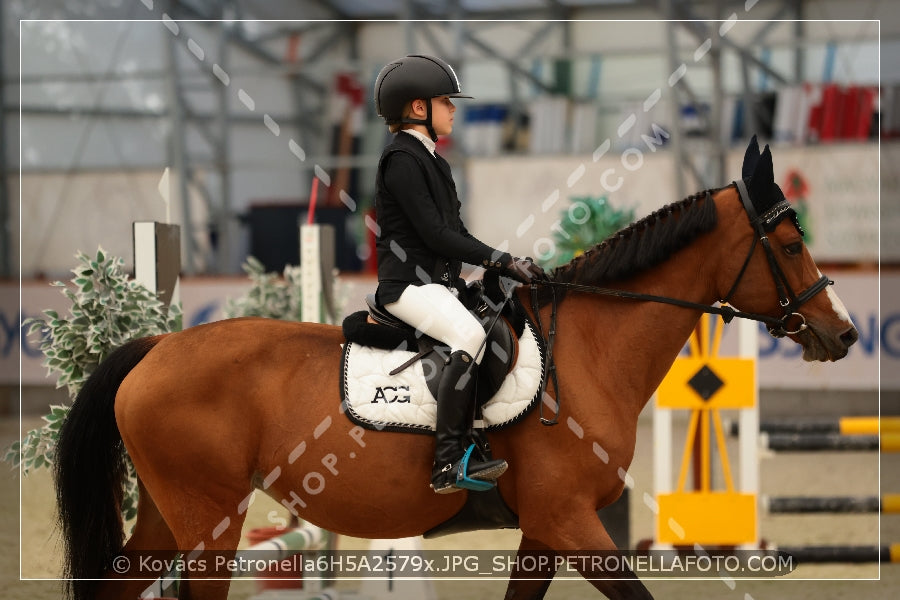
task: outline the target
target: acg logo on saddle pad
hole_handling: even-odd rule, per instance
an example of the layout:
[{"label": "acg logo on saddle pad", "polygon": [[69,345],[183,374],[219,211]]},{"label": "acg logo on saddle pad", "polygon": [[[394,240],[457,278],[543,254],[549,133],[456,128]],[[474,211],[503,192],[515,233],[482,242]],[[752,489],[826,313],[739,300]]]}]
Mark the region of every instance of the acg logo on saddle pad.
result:
[{"label": "acg logo on saddle pad", "polygon": [[408,385],[402,385],[400,386],[394,386],[376,387],[375,395],[371,402],[374,403],[409,403],[412,397],[407,393],[411,390]]},{"label": "acg logo on saddle pad", "polygon": [[[427,433],[435,431],[436,401],[426,382],[426,371],[430,374],[434,368],[430,361],[438,359],[433,353],[392,376],[390,372],[415,356],[415,352],[398,350],[385,350],[347,342],[344,350],[342,374],[342,405],[349,418],[357,424],[370,429]],[[504,380],[499,390],[482,406],[482,416],[487,429],[497,429],[515,422],[538,402],[543,374],[543,362],[542,349],[529,322],[518,342],[518,356],[514,367]]]}]

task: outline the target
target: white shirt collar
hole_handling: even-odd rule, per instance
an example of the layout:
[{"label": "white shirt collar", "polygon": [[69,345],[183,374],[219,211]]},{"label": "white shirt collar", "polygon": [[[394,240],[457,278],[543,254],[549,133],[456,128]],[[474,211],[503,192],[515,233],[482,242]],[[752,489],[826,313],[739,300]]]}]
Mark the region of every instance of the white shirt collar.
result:
[{"label": "white shirt collar", "polygon": [[402,131],[413,136],[420,140],[429,152],[433,155],[435,155],[436,144],[430,137],[414,129],[404,129]]}]

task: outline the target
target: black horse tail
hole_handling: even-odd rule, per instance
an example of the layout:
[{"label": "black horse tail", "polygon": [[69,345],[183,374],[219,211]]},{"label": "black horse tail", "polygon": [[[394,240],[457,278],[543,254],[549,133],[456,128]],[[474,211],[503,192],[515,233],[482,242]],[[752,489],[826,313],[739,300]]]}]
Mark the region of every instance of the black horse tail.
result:
[{"label": "black horse tail", "polygon": [[128,374],[160,340],[162,336],[135,339],[115,350],[99,365],[82,387],[60,430],[55,456],[54,473],[58,519],[64,544],[64,577],[67,581],[66,596],[78,600],[91,599],[97,582],[87,579],[102,577],[110,568],[111,560],[123,548],[124,528],[120,510],[127,471],[124,446],[115,420],[114,403],[119,386]]}]

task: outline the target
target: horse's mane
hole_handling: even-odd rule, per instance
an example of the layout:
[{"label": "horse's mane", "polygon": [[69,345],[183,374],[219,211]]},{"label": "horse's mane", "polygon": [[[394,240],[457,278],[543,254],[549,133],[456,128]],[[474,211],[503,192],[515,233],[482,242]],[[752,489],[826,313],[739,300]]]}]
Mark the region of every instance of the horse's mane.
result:
[{"label": "horse's mane", "polygon": [[694,240],[698,236],[711,230],[717,225],[717,212],[711,195],[719,190],[707,190],[661,208],[644,218],[622,229],[566,264],[554,269],[549,276],[553,281],[597,285],[624,280],[639,274],[661,263]]}]

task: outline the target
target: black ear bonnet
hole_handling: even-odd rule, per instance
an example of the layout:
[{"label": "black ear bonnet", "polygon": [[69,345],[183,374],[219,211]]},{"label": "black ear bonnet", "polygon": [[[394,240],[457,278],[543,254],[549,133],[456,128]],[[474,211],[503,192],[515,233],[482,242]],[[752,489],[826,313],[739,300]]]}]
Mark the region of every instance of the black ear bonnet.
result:
[{"label": "black ear bonnet", "polygon": [[784,218],[790,218],[800,234],[804,235],[796,212],[791,204],[786,198],[782,190],[774,181],[774,173],[771,152],[767,144],[761,153],[755,134],[746,149],[742,169],[742,176],[747,186],[753,205],[766,232],[772,232]]}]

